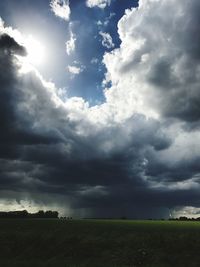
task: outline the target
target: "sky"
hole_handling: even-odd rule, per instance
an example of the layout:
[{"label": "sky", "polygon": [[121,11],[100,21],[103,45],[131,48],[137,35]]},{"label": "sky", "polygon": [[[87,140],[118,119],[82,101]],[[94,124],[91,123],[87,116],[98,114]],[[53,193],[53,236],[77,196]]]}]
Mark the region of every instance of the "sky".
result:
[{"label": "sky", "polygon": [[63,215],[77,217],[119,218],[124,216],[137,219],[177,217],[181,216],[200,217],[200,26],[200,2],[196,0],[122,0],[17,0],[0,0],[0,210],[18,210],[27,209],[30,213],[42,209],[56,209]]}]

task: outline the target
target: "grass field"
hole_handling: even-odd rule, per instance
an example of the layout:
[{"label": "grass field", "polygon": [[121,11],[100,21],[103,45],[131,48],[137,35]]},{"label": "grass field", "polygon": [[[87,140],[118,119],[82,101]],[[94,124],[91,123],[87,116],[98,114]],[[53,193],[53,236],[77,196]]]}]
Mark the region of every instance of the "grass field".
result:
[{"label": "grass field", "polygon": [[125,220],[121,221],[113,220],[75,220],[69,221],[41,219],[0,219],[0,267],[59,267],[145,267],[200,267],[200,222],[152,221],[131,221]]}]

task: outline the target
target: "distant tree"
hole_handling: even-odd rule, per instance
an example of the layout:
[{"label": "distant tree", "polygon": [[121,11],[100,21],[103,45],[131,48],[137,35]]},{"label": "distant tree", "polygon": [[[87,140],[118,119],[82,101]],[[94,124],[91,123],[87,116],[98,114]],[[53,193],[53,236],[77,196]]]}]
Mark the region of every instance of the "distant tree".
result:
[{"label": "distant tree", "polygon": [[27,218],[28,216],[28,211],[27,210],[23,210],[22,212],[21,210],[21,217],[23,218]]},{"label": "distant tree", "polygon": [[185,216],[182,216],[178,218],[180,219],[178,220],[183,221],[187,221],[189,219]]},{"label": "distant tree", "polygon": [[45,212],[42,210],[39,211],[35,213],[28,213],[27,209],[22,211],[17,211],[1,212],[0,210],[0,218],[58,218],[58,214],[60,214],[56,211],[50,211],[50,210]]},{"label": "distant tree", "polygon": [[43,210],[39,210],[35,215],[36,215],[36,217],[40,218],[44,218],[44,214],[45,214]]}]

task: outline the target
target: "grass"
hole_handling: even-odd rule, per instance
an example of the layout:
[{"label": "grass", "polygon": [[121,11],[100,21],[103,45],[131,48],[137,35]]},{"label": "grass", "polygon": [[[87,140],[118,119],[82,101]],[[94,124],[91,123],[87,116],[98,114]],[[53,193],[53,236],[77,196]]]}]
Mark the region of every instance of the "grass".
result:
[{"label": "grass", "polygon": [[78,267],[180,267],[200,267],[200,222],[152,221],[106,220],[74,220],[70,221],[39,219],[0,219],[0,267]]}]

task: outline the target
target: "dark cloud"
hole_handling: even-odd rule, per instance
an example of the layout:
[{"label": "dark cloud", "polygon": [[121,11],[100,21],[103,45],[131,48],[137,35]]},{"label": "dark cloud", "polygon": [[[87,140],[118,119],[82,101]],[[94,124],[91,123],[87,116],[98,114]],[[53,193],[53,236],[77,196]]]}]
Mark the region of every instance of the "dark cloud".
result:
[{"label": "dark cloud", "polygon": [[[17,76],[18,67],[11,53],[5,53],[3,60],[9,64],[9,68],[0,74],[2,110],[1,115],[2,130],[0,134],[1,157],[1,166],[0,183],[3,191],[10,190],[16,198],[20,192],[25,192],[35,199],[37,195],[43,193],[56,194],[57,198],[55,202],[64,196],[69,198],[73,209],[89,209],[88,214],[107,216],[110,209],[110,215],[121,215],[124,205],[128,207],[127,201],[131,200],[131,195],[148,186],[142,179],[144,155],[142,151],[148,145],[157,150],[165,149],[170,146],[171,140],[162,132],[160,123],[153,120],[147,121],[144,116],[136,116],[129,120],[122,128],[115,125],[101,129],[99,133],[91,132],[85,137],[77,133],[78,127],[95,127],[86,122],[74,122],[70,120],[68,112],[60,107],[56,107],[56,103],[52,99],[52,94],[49,88],[45,87],[39,77],[33,72]],[[121,199],[120,212],[115,207],[116,197]],[[131,124],[134,129],[126,133],[127,129]],[[126,191],[129,196],[123,198],[123,191],[126,196]],[[103,209],[103,205],[108,205],[108,209]]]},{"label": "dark cloud", "polygon": [[0,37],[0,49],[3,50],[5,51],[3,52],[9,53],[11,52],[18,55],[25,56],[26,56],[27,52],[26,54],[26,49],[22,46],[17,43],[14,39],[15,38],[13,38],[7,34],[2,34]]},{"label": "dark cloud", "polygon": [[[0,136],[1,148],[1,153],[7,154],[11,156],[12,153],[16,154],[19,149],[18,145],[27,144],[49,143],[56,137],[50,138],[50,133],[46,134],[44,131],[40,133],[35,129],[33,127],[33,121],[30,121],[30,116],[28,116],[22,108],[25,102],[25,95],[22,89],[22,82],[17,76],[18,67],[16,64],[16,59],[13,54],[21,54],[25,55],[25,48],[18,45],[14,39],[5,34],[0,37],[3,41],[1,42],[0,53],[1,66],[0,67],[0,81],[1,85],[0,98],[0,119],[1,131]],[[28,92],[28,87],[23,89]],[[7,52],[11,51],[12,53]]]}]

